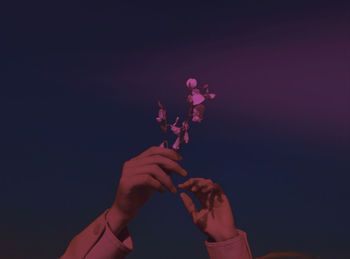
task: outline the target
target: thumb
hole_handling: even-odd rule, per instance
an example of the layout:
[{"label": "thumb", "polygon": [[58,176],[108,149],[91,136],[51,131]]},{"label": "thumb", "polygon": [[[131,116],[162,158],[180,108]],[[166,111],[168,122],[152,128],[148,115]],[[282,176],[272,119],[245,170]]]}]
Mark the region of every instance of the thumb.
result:
[{"label": "thumb", "polygon": [[193,221],[194,219],[194,217],[197,212],[195,205],[192,200],[186,193],[182,192],[181,194],[180,192],[180,196],[185,206],[185,207],[191,216]]}]

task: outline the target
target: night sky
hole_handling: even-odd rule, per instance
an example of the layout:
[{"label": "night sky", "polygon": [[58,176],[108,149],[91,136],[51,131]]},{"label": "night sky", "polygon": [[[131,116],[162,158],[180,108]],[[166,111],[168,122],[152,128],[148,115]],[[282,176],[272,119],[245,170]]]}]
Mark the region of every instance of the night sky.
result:
[{"label": "night sky", "polygon": [[[254,257],[274,251],[300,251],[332,259],[350,258],[350,210],[349,206],[350,158],[350,53],[349,16],[350,5],[348,1],[275,1],[243,1],[226,5],[200,2],[183,4],[174,1],[156,5],[146,2],[142,4],[122,4],[117,1],[87,1],[83,3],[42,1],[11,2],[2,7],[1,58],[2,68],[0,101],[1,131],[0,182],[0,258],[8,259],[27,258],[58,258],[65,250],[70,240],[113,203],[123,163],[153,145],[159,145],[164,138],[156,121],[158,99],[167,107],[170,119],[187,113],[185,81],[190,77],[196,77],[200,84],[208,83],[218,97],[208,103],[204,122],[190,128],[190,142],[181,152],[184,158],[181,164],[189,173],[189,177],[210,178],[222,186],[230,200],[238,228],[246,231]],[[207,258],[204,244],[205,236],[193,224],[178,195],[156,193],[129,226],[135,249],[127,258]],[[174,176],[174,184],[186,181],[179,176]]]}]

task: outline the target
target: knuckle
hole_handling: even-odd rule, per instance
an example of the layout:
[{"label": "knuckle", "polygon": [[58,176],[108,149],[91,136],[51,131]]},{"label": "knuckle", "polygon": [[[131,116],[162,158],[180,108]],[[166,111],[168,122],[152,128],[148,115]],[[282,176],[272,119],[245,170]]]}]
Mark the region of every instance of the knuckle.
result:
[{"label": "knuckle", "polygon": [[152,146],[148,149],[151,151],[153,151],[157,150],[158,147],[156,146]]}]

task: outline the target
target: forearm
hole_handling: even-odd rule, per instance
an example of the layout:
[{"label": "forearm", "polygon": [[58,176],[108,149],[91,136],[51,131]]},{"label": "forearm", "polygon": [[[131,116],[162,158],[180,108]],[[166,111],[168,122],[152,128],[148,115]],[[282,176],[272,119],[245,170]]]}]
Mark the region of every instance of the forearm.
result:
[{"label": "forearm", "polygon": [[127,226],[123,224],[114,229],[119,232],[117,237],[107,222],[107,217],[109,210],[107,210],[95,220],[86,228],[80,233],[72,239],[64,254],[60,259],[78,259],[82,258],[89,259],[97,259],[111,258],[122,259],[133,250],[133,243],[128,231]]}]

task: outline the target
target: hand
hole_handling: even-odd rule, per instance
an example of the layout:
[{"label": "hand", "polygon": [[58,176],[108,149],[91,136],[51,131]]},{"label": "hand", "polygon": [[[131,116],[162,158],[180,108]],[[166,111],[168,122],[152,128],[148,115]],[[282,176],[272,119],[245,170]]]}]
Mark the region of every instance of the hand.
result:
[{"label": "hand", "polygon": [[177,192],[176,188],[172,182],[170,175],[167,172],[173,171],[183,176],[187,176],[187,172],[176,162],[182,159],[178,153],[170,149],[159,147],[151,147],[139,155],[124,163],[115,200],[108,214],[107,219],[110,226],[115,234],[117,233],[133,219],[135,218],[139,210],[150,198],[154,190],[164,193],[167,188],[170,192],[175,193]]},{"label": "hand", "polygon": [[219,184],[214,184],[211,179],[195,178],[191,178],[184,183],[178,185],[179,188],[193,192],[195,196],[199,199],[202,208],[198,212],[191,198],[185,192],[179,193],[182,199],[186,208],[191,216],[192,220],[197,227],[209,237],[209,241],[212,239],[217,242],[224,241],[235,237],[238,233],[235,227],[234,220],[229,201]]}]

